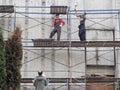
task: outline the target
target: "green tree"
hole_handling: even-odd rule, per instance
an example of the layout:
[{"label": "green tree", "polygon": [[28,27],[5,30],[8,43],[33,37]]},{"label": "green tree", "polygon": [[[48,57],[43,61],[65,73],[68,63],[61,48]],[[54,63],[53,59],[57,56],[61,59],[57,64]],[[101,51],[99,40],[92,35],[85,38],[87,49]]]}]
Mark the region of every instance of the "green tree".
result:
[{"label": "green tree", "polygon": [[6,90],[6,66],[5,53],[4,40],[3,39],[2,30],[0,26],[0,90]]},{"label": "green tree", "polygon": [[20,90],[21,75],[20,73],[22,58],[22,49],[21,36],[21,32],[19,27],[16,27],[16,28],[13,33],[8,39],[6,42],[5,48],[6,50],[6,62],[7,68],[6,66],[7,70],[7,90]]}]

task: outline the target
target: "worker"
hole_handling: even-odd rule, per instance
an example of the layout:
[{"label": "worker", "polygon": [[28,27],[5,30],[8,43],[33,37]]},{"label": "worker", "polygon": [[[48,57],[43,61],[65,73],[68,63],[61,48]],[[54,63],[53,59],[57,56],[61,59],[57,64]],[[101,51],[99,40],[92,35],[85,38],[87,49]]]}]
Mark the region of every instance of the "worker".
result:
[{"label": "worker", "polygon": [[53,22],[53,30],[50,34],[49,38],[52,38],[55,34],[56,32],[57,34],[57,41],[60,41],[61,31],[61,26],[62,28],[65,24],[66,23],[62,20],[64,19],[59,18],[59,14],[56,14],[56,16]]},{"label": "worker", "polygon": [[79,30],[79,33],[78,34],[81,41],[86,41],[86,31],[85,24],[86,16],[86,12],[85,12],[81,15],[76,14],[76,15],[79,19],[80,21],[80,25],[78,26]]},{"label": "worker", "polygon": [[44,75],[43,77],[43,71],[39,72],[38,70],[38,76],[35,77],[33,85],[35,86],[35,90],[46,90],[47,82],[47,81],[45,77]]}]

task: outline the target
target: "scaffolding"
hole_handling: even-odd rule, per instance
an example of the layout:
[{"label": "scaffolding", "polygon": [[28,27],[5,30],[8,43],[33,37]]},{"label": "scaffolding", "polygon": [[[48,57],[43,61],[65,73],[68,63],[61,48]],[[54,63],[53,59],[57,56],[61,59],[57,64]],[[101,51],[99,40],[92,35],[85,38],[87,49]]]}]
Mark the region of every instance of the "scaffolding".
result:
[{"label": "scaffolding", "polygon": [[[24,17],[25,15],[25,23],[26,29],[25,30],[26,32],[25,37],[26,41],[22,43],[25,43],[23,47],[23,49],[28,50],[24,48],[35,48],[37,51],[37,48],[41,47],[42,52],[44,52],[44,55],[42,55],[36,58],[43,57],[41,58],[46,58],[44,50],[45,50],[45,47],[53,49],[54,53],[57,47],[58,51],[59,50],[63,48],[64,48],[67,50],[67,54],[69,58],[68,59],[68,65],[66,65],[60,62],[55,61],[55,58],[53,58],[54,59],[50,61],[54,61],[63,65],[67,67],[68,67],[68,78],[48,78],[49,83],[66,83],[60,86],[58,84],[58,87],[54,88],[55,90],[62,87],[62,86],[66,86],[66,90],[72,90],[72,85],[75,86],[81,87],[82,85],[76,83],[84,83],[82,88],[85,88],[85,90],[89,90],[87,89],[90,88],[88,84],[92,83],[101,82],[105,82],[109,83],[105,85],[105,86],[109,86],[108,84],[113,85],[114,87],[114,82],[120,81],[119,80],[119,78],[114,78],[114,75],[111,77],[106,78],[104,77],[93,75],[87,76],[88,72],[87,73],[87,68],[98,67],[96,68],[106,67],[113,70],[113,71],[115,70],[116,62],[116,47],[120,47],[120,41],[116,41],[115,34],[115,29],[110,30],[113,34],[113,40],[109,41],[82,41],[84,42],[76,41],[72,41],[71,38],[71,22],[70,24],[71,19],[70,15],[76,14],[74,10],[70,10],[70,7],[68,7],[67,18],[67,38],[66,40],[62,41],[59,43],[56,41],[48,39],[33,39],[29,40],[28,35],[27,29],[28,31],[29,27],[26,26],[27,24],[28,26],[28,20],[29,18],[34,20],[36,21],[35,19],[30,17],[31,16],[27,16],[28,13],[28,15],[33,14],[41,14],[46,15],[51,13],[47,12],[43,12],[46,10],[44,8],[50,9],[50,7],[48,6],[35,6],[37,7],[31,6],[15,6],[15,8],[26,8],[25,12],[22,12],[16,11],[14,15],[15,19],[14,23],[16,23],[16,18],[17,20],[16,14],[23,14]],[[109,66],[103,65],[88,65],[87,62],[87,48],[91,48],[90,47],[94,48],[95,46],[96,53],[97,51],[98,53],[98,48],[103,47],[108,47],[112,48],[114,60],[114,64]],[[80,62],[76,64],[75,65],[76,67],[78,64],[85,63],[85,76],[82,78],[73,78],[71,74],[72,74],[72,70],[71,70],[74,65],[72,66],[71,65],[71,55],[70,51],[72,47],[78,47],[76,48],[82,47],[84,52],[84,62]],[[89,14],[112,14],[120,16],[120,13],[118,9],[114,9],[110,10],[86,10],[86,13]],[[43,11],[41,12],[28,12],[29,8],[42,8]],[[22,83],[32,83],[33,78],[23,78],[22,81]],[[45,23],[44,18],[46,17],[42,17],[42,23],[41,22],[37,21],[42,25],[42,32],[44,38],[44,29]],[[32,60],[25,60],[24,64],[28,63],[34,60],[35,59],[30,59]],[[82,10],[78,10],[76,11],[80,14],[84,11]],[[28,43],[32,43],[32,40],[34,44],[33,46],[28,44]],[[25,54],[25,58],[28,59],[27,54]],[[99,56],[97,52],[96,54],[97,59]],[[34,53],[38,55],[40,55],[39,53],[33,52]],[[56,56],[52,54],[53,56],[54,57]],[[104,89],[107,90],[109,89]],[[110,89],[113,90],[115,89]],[[118,19],[120,19],[119,17]],[[96,30],[95,28],[94,30]],[[106,28],[105,30],[107,30]],[[30,52],[32,52],[31,50]],[[27,0],[26,1],[27,3]],[[120,31],[120,28],[119,29]]]}]

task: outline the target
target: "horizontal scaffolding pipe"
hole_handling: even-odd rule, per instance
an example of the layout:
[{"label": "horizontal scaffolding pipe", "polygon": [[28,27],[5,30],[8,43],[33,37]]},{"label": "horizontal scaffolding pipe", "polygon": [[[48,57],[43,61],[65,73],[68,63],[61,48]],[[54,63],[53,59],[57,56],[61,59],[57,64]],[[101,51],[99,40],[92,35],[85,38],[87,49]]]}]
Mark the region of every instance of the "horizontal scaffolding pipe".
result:
[{"label": "horizontal scaffolding pipe", "polygon": [[[16,8],[50,8],[52,6],[13,6]],[[97,10],[77,10],[75,11],[120,11],[120,9],[99,9]],[[75,10],[69,10],[71,11],[69,12],[74,12]]]},{"label": "horizontal scaffolding pipe", "polygon": [[[119,14],[120,12],[120,10],[118,9],[105,9],[107,10],[103,9],[99,9],[101,10],[75,10],[77,11],[73,10],[70,10],[66,13],[71,14],[75,14],[76,12],[80,14],[84,12],[86,12],[88,14]],[[13,6],[16,8],[50,8],[50,6]],[[15,13],[29,14],[50,14],[50,12],[17,12]]]},{"label": "horizontal scaffolding pipe", "polygon": [[[77,10],[75,11],[120,11],[119,9],[99,9],[93,10],[89,9],[87,10]],[[71,11],[69,12],[74,12],[75,10],[69,10]]]},{"label": "horizontal scaffolding pipe", "polygon": [[[98,13],[94,12],[86,12],[86,14],[118,14],[118,12],[96,12]],[[84,12],[77,12],[77,14],[82,14]],[[76,14],[76,12],[71,13],[71,12],[68,14]]]},{"label": "horizontal scaffolding pipe", "polygon": [[[120,12],[115,11],[117,12],[107,11],[103,11],[105,12],[101,11],[98,12],[94,11],[96,12],[90,11],[88,12],[86,11],[87,14],[118,14]],[[17,12],[15,13],[26,14],[46,14],[50,15],[52,13],[48,12]],[[77,13],[75,12],[68,12],[68,14],[75,14]],[[83,12],[84,11],[78,11],[80,12],[76,12],[79,14],[82,14]]]},{"label": "horizontal scaffolding pipe", "polygon": [[75,14],[77,11],[77,13],[81,13],[86,12],[88,14],[116,14],[120,13],[120,10],[118,9],[107,9],[109,10],[105,9],[107,10],[71,10],[70,9],[69,14]]},{"label": "horizontal scaffolding pipe", "polygon": [[69,14],[76,14],[76,12],[79,14],[83,14],[81,13],[86,12],[86,14],[118,14],[120,12],[116,11],[80,11],[82,10],[78,11],[69,12]]},{"label": "horizontal scaffolding pipe", "polygon": [[50,8],[50,6],[13,6],[16,8]]},{"label": "horizontal scaffolding pipe", "polygon": [[22,14],[42,14],[53,15],[48,12],[42,13],[44,12],[17,12],[15,13]]},{"label": "horizontal scaffolding pipe", "polygon": [[[50,15],[52,13],[48,12],[44,12],[46,13],[40,12],[17,12],[15,13],[24,14],[46,14]],[[85,12],[88,14],[118,14],[118,12]],[[76,12],[70,12],[67,14],[76,14]],[[78,14],[82,14],[84,12],[77,12]]]}]

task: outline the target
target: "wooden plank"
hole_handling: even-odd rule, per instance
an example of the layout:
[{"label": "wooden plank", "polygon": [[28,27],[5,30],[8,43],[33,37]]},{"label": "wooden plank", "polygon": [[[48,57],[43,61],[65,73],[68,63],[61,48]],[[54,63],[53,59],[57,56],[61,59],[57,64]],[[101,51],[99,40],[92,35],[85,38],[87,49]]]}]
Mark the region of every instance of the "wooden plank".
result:
[{"label": "wooden plank", "polygon": [[14,6],[12,5],[0,5],[0,13],[13,13],[14,11]]},{"label": "wooden plank", "polygon": [[104,82],[102,83],[87,83],[87,85],[86,90],[115,90],[114,81],[113,83],[109,82],[105,83]]},{"label": "wooden plank", "polygon": [[50,6],[50,13],[53,14],[66,14],[67,12],[67,6]]},{"label": "wooden plank", "polygon": [[114,65],[93,65],[95,64],[91,65],[93,64],[88,64],[87,67],[89,68],[93,67],[94,68],[114,68],[116,66]]},{"label": "wooden plank", "polygon": [[58,41],[60,42],[52,40],[48,39],[49,40],[44,39],[46,40],[42,39],[33,39],[34,47],[120,47],[120,41],[70,41],[72,42],[66,41]]}]

